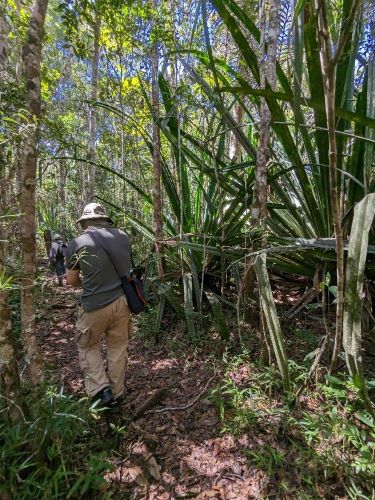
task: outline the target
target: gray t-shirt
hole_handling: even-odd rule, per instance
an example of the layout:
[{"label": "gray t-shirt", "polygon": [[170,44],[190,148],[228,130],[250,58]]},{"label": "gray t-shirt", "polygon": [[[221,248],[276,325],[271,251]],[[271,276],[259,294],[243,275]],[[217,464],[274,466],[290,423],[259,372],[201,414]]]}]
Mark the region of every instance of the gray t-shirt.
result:
[{"label": "gray t-shirt", "polygon": [[[109,226],[107,227],[91,227],[70,242],[67,249],[66,261],[68,269],[80,269],[82,276],[82,285],[83,291],[81,299],[83,309],[88,312],[99,309],[109,304],[124,294],[121,284],[120,276],[129,275],[131,263],[131,249],[128,236],[122,231]],[[111,260],[106,252],[101,245],[109,252]]]}]

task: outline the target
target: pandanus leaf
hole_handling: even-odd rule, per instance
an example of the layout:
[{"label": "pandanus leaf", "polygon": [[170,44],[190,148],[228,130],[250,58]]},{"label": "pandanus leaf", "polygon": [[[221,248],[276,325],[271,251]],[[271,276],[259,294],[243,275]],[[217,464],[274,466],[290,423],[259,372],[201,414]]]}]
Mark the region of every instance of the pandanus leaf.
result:
[{"label": "pandanus leaf", "polygon": [[283,380],[285,390],[289,390],[290,382],[288,364],[284,340],[280,325],[274,300],[272,295],[272,291],[269,280],[266,264],[266,254],[262,253],[256,257],[255,264],[255,270],[258,282],[261,307],[263,313],[266,320],[267,327],[271,340],[274,353],[281,376]]},{"label": "pandanus leaf", "polygon": [[348,252],[345,291],[345,299],[343,325],[343,344],[345,351],[347,364],[350,372],[354,380],[362,391],[364,396],[367,397],[365,381],[363,376],[361,351],[362,331],[361,324],[363,304],[363,289],[364,275],[368,246],[369,234],[375,214],[375,193],[371,193],[362,199],[355,207]]}]

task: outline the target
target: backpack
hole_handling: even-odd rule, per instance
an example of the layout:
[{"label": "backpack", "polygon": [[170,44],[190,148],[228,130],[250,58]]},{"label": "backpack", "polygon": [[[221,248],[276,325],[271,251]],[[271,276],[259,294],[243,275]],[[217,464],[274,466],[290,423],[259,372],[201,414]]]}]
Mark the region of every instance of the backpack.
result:
[{"label": "backpack", "polygon": [[58,246],[56,253],[56,260],[64,260],[66,256],[66,252],[67,246],[64,242],[60,242],[59,241]]}]

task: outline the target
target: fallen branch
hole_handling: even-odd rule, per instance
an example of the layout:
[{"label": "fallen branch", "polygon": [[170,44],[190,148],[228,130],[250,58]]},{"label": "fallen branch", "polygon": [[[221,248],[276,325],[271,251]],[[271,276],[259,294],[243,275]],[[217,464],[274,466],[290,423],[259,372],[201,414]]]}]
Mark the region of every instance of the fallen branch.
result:
[{"label": "fallen branch", "polygon": [[72,304],[61,304],[57,303],[55,304],[51,304],[50,307],[52,309],[74,309],[78,306],[77,305],[76,303]]},{"label": "fallen branch", "polygon": [[303,294],[303,295],[293,307],[287,317],[287,319],[290,319],[297,314],[317,296],[316,290],[313,288],[311,288]]},{"label": "fallen branch", "polygon": [[170,386],[164,387],[161,388],[155,391],[154,392],[145,402],[134,411],[133,420],[137,419],[149,410],[159,402],[166,394],[169,391],[175,386],[171,385]]},{"label": "fallen branch", "polygon": [[331,336],[328,332],[324,338],[320,348],[319,349],[312,365],[304,381],[301,385],[297,391],[296,396],[296,401],[298,402],[302,393],[305,389],[316,370],[323,355],[327,346]]},{"label": "fallen branch", "polygon": [[178,411],[187,409],[191,407],[196,404],[199,399],[204,395],[208,388],[211,381],[215,378],[216,374],[215,373],[208,381],[203,389],[194,400],[187,404],[183,406],[173,407],[166,407],[161,409],[157,409],[146,413],[160,413],[168,411]]}]

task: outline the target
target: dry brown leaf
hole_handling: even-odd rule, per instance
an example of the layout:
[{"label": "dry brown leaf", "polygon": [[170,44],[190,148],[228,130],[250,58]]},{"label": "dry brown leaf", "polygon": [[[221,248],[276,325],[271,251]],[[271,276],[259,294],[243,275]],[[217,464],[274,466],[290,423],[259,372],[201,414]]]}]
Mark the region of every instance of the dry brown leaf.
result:
[{"label": "dry brown leaf", "polygon": [[143,468],[147,470],[147,471],[156,481],[160,481],[161,478],[160,473],[160,468],[155,458],[143,442],[136,442],[131,449],[131,453],[135,461],[140,462]]},{"label": "dry brown leaf", "polygon": [[147,460],[147,464],[148,470],[150,474],[156,481],[161,481],[160,468],[154,457],[154,456],[151,455]]},{"label": "dry brown leaf", "polygon": [[242,471],[242,469],[241,465],[237,462],[236,462],[231,465],[231,470],[232,470],[234,474],[241,475]]},{"label": "dry brown leaf", "polygon": [[209,498],[222,498],[220,492],[214,489],[209,489],[211,490],[205,490],[199,494],[196,498],[198,499],[196,500],[203,500]]},{"label": "dry brown leaf", "polygon": [[155,427],[155,431],[158,432],[162,432],[166,430],[167,428],[168,430],[169,425],[167,424],[165,425],[158,425]]},{"label": "dry brown leaf", "polygon": [[125,470],[123,476],[127,477],[130,479],[129,483],[136,482],[138,485],[143,486],[147,486],[148,484],[147,478],[145,476],[141,468],[137,466],[135,466]]},{"label": "dry brown leaf", "polygon": [[221,450],[220,441],[215,441],[213,447],[213,452],[214,456],[217,456]]},{"label": "dry brown leaf", "polygon": [[187,379],[185,380],[181,380],[180,382],[180,386],[184,389],[186,389],[190,387],[191,385],[191,379]]}]

